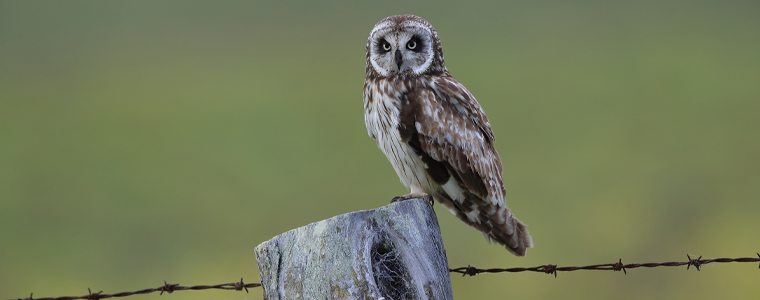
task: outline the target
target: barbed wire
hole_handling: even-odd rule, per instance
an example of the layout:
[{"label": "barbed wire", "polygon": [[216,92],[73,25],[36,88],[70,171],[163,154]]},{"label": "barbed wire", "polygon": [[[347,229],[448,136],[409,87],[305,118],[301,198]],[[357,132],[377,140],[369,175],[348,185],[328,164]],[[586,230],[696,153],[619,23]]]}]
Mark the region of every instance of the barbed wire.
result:
[{"label": "barbed wire", "polygon": [[[522,272],[529,271],[557,275],[557,271],[600,270],[622,271],[627,275],[627,269],[631,269],[643,267],[649,268],[660,267],[664,267],[687,266],[687,271],[692,265],[700,272],[700,266],[711,263],[748,262],[760,262],[760,253],[756,253],[758,258],[749,257],[733,258],[702,259],[702,255],[695,259],[687,254],[688,261],[682,262],[642,263],[623,264],[621,258],[617,263],[562,267],[551,264],[528,268],[503,268],[480,269],[472,266],[449,269],[450,273],[458,273],[472,276],[483,273]],[[205,290],[210,289],[233,290],[240,291],[244,290],[248,293],[248,288],[262,287],[260,283],[244,283],[242,277],[239,282],[213,285],[180,286],[179,284],[168,284],[165,280],[163,285],[157,288],[145,289],[132,292],[124,292],[112,294],[102,294],[102,291],[94,293],[88,288],[88,294],[81,296],[73,296],[38,298],[33,298],[33,293],[27,298],[19,298],[16,300],[96,300],[160,292],[160,296],[165,292],[169,293],[182,290]]]},{"label": "barbed wire", "polygon": [[522,272],[530,271],[531,272],[539,272],[549,274],[553,274],[556,279],[557,271],[597,270],[603,270],[622,271],[627,274],[626,269],[631,269],[643,267],[649,268],[660,267],[673,267],[687,265],[687,270],[693,265],[699,272],[701,265],[712,263],[747,262],[760,262],[760,253],[756,253],[758,258],[747,257],[739,258],[728,258],[702,259],[702,255],[694,260],[688,253],[687,256],[688,261],[682,262],[643,263],[622,264],[622,258],[616,263],[591,265],[585,266],[575,266],[561,267],[551,264],[528,268],[508,268],[504,269],[500,268],[481,269],[471,266],[452,269],[448,270],[452,273],[459,273],[463,276],[468,275],[472,276],[483,273]]},{"label": "barbed wire", "polygon": [[51,297],[47,298],[33,298],[33,293],[27,298],[22,299],[18,297],[18,300],[73,300],[80,299],[95,300],[119,297],[123,297],[141,294],[147,294],[159,292],[161,296],[164,292],[171,293],[175,291],[186,290],[205,290],[210,289],[233,290],[240,291],[244,290],[248,293],[248,288],[260,287],[261,283],[244,283],[242,277],[240,282],[212,285],[181,286],[178,284],[168,284],[165,280],[163,285],[157,288],[145,289],[132,292],[124,292],[112,294],[102,294],[102,291],[94,293],[88,287],[88,295],[78,296]]}]

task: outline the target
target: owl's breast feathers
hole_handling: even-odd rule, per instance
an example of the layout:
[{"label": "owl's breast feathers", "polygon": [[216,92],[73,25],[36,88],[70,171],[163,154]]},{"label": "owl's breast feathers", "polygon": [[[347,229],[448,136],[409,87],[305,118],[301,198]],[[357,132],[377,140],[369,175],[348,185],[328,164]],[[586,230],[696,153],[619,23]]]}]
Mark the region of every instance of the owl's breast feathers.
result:
[{"label": "owl's breast feathers", "polygon": [[[414,174],[418,177],[424,176],[431,184],[424,190],[463,221],[484,233],[486,237],[503,245],[512,253],[522,256],[527,248],[533,245],[525,225],[512,216],[505,202],[505,192],[502,180],[502,165],[494,146],[494,135],[484,112],[476,100],[464,86],[449,76],[421,76],[394,81],[382,79],[365,82],[365,121],[368,113],[387,114],[378,119],[389,118],[390,122],[367,122],[368,131],[372,137],[378,139],[377,132],[393,132],[401,140],[393,145],[404,144],[413,151],[396,151],[415,154],[419,159],[406,161],[421,161],[425,165],[412,169],[423,170],[425,174]],[[376,109],[387,106],[389,98],[395,109]],[[384,151],[393,164],[393,158],[388,155],[389,151]]]}]

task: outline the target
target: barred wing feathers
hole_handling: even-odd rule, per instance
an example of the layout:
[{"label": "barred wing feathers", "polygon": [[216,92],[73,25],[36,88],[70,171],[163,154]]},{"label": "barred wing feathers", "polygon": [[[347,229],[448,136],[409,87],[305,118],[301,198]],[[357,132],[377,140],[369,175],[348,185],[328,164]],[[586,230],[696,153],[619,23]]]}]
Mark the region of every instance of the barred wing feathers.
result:
[{"label": "barred wing feathers", "polygon": [[532,247],[532,241],[524,224],[513,217],[505,202],[505,192],[502,180],[502,167],[500,159],[493,145],[494,136],[486,115],[476,100],[465,87],[451,77],[428,77],[405,95],[401,102],[399,129],[403,140],[407,142],[422,159],[426,166],[426,172],[440,187],[440,193],[434,196],[459,218],[466,223],[484,233],[486,237],[502,245],[515,255],[524,256],[527,248]]}]

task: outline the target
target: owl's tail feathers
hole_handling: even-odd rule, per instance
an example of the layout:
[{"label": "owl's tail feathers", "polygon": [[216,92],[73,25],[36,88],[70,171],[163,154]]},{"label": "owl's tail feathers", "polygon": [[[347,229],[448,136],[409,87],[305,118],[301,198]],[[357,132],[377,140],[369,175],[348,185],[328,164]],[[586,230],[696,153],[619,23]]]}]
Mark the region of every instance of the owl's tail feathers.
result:
[{"label": "owl's tail feathers", "polygon": [[461,220],[483,233],[489,243],[492,241],[504,246],[511,253],[518,256],[525,256],[527,248],[533,248],[533,242],[526,225],[513,216],[510,211],[503,202],[499,205],[493,205],[491,201],[486,202],[470,193],[465,193],[466,198],[462,201],[453,200],[446,195],[438,194],[433,197]]},{"label": "owl's tail feathers", "polygon": [[512,215],[509,209],[505,207],[502,207],[493,214],[489,216],[490,221],[493,227],[491,229],[487,234],[490,239],[505,247],[511,253],[518,256],[525,256],[527,248],[532,248],[533,244],[532,239],[527,229],[527,226]]}]

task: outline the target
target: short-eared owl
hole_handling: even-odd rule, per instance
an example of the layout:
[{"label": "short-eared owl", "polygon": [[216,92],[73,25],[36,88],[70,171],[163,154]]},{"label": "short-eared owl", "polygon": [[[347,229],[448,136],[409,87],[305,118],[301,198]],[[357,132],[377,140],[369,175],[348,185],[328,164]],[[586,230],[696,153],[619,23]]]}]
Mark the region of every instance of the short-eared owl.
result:
[{"label": "short-eared owl", "polygon": [[365,122],[368,132],[391,163],[404,185],[411,189],[411,194],[396,198],[400,200],[431,196],[464,222],[482,232],[487,238],[500,244],[515,255],[524,256],[527,248],[533,247],[532,240],[524,224],[514,217],[506,205],[501,161],[494,147],[494,135],[484,111],[469,91],[451,76],[445,66],[440,40],[434,28],[424,19],[411,15],[398,15],[386,18],[376,24],[370,33],[366,48],[366,76],[364,86],[364,102]]}]

